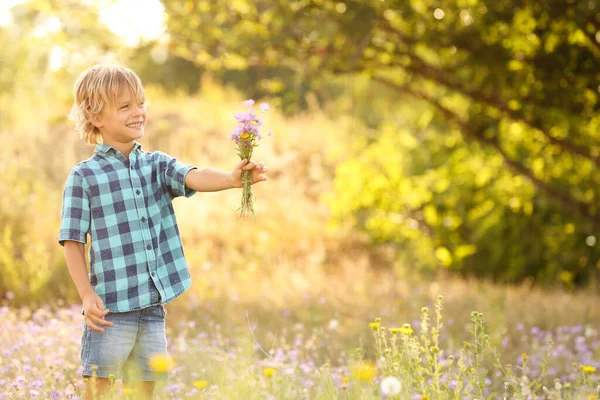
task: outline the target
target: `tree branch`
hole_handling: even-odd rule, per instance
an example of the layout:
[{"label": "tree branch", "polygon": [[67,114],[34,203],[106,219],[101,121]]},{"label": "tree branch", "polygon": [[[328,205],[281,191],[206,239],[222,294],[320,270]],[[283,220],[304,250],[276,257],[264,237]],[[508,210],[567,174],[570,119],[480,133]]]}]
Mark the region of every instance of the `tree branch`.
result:
[{"label": "tree branch", "polygon": [[515,171],[528,179],[539,189],[546,193],[558,203],[567,209],[590,221],[596,229],[600,229],[600,216],[590,214],[589,204],[579,201],[558,191],[543,181],[539,179],[527,168],[517,161],[509,157],[500,144],[498,140],[486,137],[474,129],[453,111],[439,104],[439,102],[422,92],[405,85],[400,85],[378,76],[373,76],[374,80],[384,84],[398,91],[407,93],[415,97],[425,100],[436,108],[450,121],[454,122],[460,128],[463,133],[476,140],[492,147],[502,156],[505,163]]},{"label": "tree branch", "polygon": [[414,73],[423,76],[469,97],[473,100],[479,102],[492,106],[505,114],[513,120],[523,122],[529,126],[541,132],[547,138],[549,142],[560,147],[563,151],[577,155],[592,161],[596,166],[600,167],[600,157],[593,155],[588,147],[581,146],[565,140],[554,137],[543,127],[539,118],[529,118],[511,109],[505,104],[498,99],[489,96],[478,90],[468,89],[447,79],[443,75],[443,71],[428,64],[415,55],[411,56],[417,61],[417,65],[404,67]]},{"label": "tree branch", "polygon": [[[543,127],[539,118],[530,118],[516,111],[511,109],[499,99],[488,95],[479,90],[469,89],[460,84],[451,81],[445,76],[452,71],[430,65],[412,51],[403,51],[397,50],[396,53],[410,57],[414,64],[409,66],[403,65],[398,66],[417,74],[465,95],[475,101],[483,103],[493,107],[504,113],[513,120],[522,122],[533,128],[538,130],[553,144],[558,146],[562,151],[577,155],[592,161],[598,167],[600,167],[600,157],[592,154],[591,149],[553,136]],[[385,30],[398,36],[403,42],[413,45],[417,42],[408,39],[394,28],[387,20],[383,18],[380,25]],[[588,22],[593,23],[591,16]]]}]

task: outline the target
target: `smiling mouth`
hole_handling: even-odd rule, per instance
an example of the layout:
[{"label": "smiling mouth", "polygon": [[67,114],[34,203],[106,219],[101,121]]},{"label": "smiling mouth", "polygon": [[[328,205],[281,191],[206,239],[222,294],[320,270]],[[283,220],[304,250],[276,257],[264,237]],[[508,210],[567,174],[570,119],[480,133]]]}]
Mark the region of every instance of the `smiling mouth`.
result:
[{"label": "smiling mouth", "polygon": [[142,127],[143,123],[142,122],[138,122],[136,123],[125,125],[128,126],[130,128],[137,129],[141,127]]}]

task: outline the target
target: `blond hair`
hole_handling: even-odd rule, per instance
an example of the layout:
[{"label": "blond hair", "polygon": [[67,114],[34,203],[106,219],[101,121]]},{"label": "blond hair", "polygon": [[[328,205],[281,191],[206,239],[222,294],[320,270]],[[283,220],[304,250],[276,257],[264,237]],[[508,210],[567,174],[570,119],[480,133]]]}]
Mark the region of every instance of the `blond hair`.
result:
[{"label": "blond hair", "polygon": [[116,109],[116,105],[119,95],[128,89],[134,94],[138,102],[145,102],[145,92],[140,79],[131,69],[118,65],[97,64],[81,73],[74,86],[74,104],[69,114],[69,119],[75,122],[75,128],[79,133],[81,138],[88,144],[95,144],[102,143],[102,136],[97,127],[92,124],[91,117],[102,112],[107,106],[112,110]]}]

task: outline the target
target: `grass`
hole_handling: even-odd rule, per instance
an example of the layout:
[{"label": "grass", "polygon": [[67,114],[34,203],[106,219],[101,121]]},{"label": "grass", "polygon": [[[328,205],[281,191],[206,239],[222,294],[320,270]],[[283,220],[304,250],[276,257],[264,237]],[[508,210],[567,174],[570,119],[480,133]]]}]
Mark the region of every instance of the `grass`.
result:
[{"label": "grass", "polygon": [[[224,280],[217,271],[204,271],[204,278],[217,294],[208,299],[201,286],[195,286],[181,298],[168,305],[167,328],[170,354],[174,361],[170,380],[156,388],[160,399],[190,398],[365,399],[382,397],[381,380],[390,375],[401,383],[401,393],[387,398],[451,399],[500,398],[523,399],[532,398],[565,399],[596,398],[599,337],[597,328],[600,317],[594,305],[598,297],[584,293],[550,292],[526,287],[503,287],[485,283],[446,279],[442,281],[428,282],[354,266],[354,271],[334,275],[314,269],[298,275],[309,283],[310,290],[290,279],[294,272],[290,269],[249,281],[241,279]],[[78,377],[81,319],[78,306],[68,307],[59,304],[36,309],[11,307],[7,304],[1,310],[3,351],[0,369],[0,384],[9,398],[63,398],[80,393],[81,381]],[[114,395],[124,394],[121,380],[115,380]],[[255,293],[256,286],[269,289],[259,294]]]}]

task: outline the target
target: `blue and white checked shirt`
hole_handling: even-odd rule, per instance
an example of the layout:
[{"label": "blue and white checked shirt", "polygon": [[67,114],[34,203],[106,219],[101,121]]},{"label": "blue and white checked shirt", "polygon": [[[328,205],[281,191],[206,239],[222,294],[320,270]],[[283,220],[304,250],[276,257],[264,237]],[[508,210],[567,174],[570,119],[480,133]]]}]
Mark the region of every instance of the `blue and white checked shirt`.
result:
[{"label": "blue and white checked shirt", "polygon": [[144,152],[137,141],[128,159],[112,146],[98,143],[92,157],[76,165],[69,174],[63,195],[62,220],[58,240],[63,247],[65,239],[87,244],[87,233],[91,240],[89,251],[91,285],[104,302],[105,308],[113,312],[125,312],[151,306],[151,291],[160,293],[160,304],[169,302],[189,288],[191,283],[172,202],[178,196],[190,197],[196,192],[185,187],[185,175],[195,167],[181,163],[162,152]]}]

